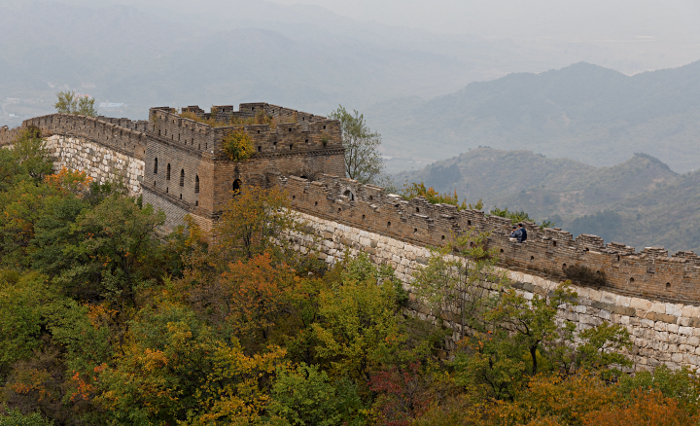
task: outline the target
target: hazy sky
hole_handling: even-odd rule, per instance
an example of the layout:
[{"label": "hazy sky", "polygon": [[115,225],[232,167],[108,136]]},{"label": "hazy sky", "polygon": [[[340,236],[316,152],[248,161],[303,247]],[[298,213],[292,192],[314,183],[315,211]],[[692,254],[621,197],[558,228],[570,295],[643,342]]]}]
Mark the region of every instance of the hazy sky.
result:
[{"label": "hazy sky", "polygon": [[[700,0],[268,0],[275,3],[286,5],[315,5],[349,18],[380,22],[384,24],[424,29],[440,33],[462,33],[500,37],[548,37],[564,35],[572,37],[580,37],[586,41],[597,38],[611,38],[612,43],[619,38],[648,38],[689,37],[700,43]],[[211,11],[220,10],[225,15],[242,13],[260,6],[265,1],[229,0],[60,0],[67,3],[95,6],[113,4],[128,4],[152,11],[187,14],[198,11]],[[20,0],[0,0],[4,2]]]},{"label": "hazy sky", "polygon": [[546,35],[556,33],[580,33],[585,36],[602,35],[655,36],[683,31],[691,31],[697,34],[700,27],[700,0],[490,0],[301,0],[273,0],[280,4],[311,4],[321,6],[342,15],[357,19],[374,20],[385,23],[426,29],[436,32],[471,33],[488,36]]}]

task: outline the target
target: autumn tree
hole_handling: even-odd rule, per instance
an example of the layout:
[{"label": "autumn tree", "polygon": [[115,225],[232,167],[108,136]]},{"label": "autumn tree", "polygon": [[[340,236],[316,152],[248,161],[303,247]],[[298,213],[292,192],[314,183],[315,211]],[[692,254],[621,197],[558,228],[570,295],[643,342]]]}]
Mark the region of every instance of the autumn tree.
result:
[{"label": "autumn tree", "polygon": [[698,415],[692,415],[679,407],[678,401],[664,396],[659,390],[653,390],[647,391],[638,389],[633,391],[631,399],[617,407],[612,407],[587,414],[582,425],[587,426],[601,425],[618,426],[650,426],[654,425],[675,426],[696,426],[700,420]]},{"label": "autumn tree", "polygon": [[270,399],[262,387],[280,363],[285,352],[275,349],[250,357],[245,356],[237,343],[218,340],[207,325],[197,319],[194,313],[185,307],[172,304],[166,298],[161,300],[158,307],[140,311],[122,348],[122,354],[113,366],[100,367],[99,382],[95,384],[98,392],[92,396],[107,409],[108,417],[118,424],[146,425],[155,424],[207,425],[226,424],[250,424],[258,420]]},{"label": "autumn tree", "polygon": [[300,281],[286,264],[273,264],[269,253],[263,253],[251,259],[245,259],[232,262],[226,270],[209,282],[198,283],[186,289],[189,299],[197,311],[224,336],[234,336],[241,341],[245,349],[251,354],[265,347],[273,336],[277,327],[282,325],[291,312],[291,302],[292,294],[298,287]]},{"label": "autumn tree", "polygon": [[[270,189],[249,186],[245,186],[236,192],[224,210],[215,230],[217,245],[215,255],[221,256],[224,262],[235,259],[250,259],[267,252],[277,261],[283,259],[293,265],[308,259],[304,252],[314,248],[313,240],[304,223],[291,208],[288,195],[278,187]],[[300,248],[300,256],[292,249],[296,243],[295,240],[306,239],[311,247]]]}]

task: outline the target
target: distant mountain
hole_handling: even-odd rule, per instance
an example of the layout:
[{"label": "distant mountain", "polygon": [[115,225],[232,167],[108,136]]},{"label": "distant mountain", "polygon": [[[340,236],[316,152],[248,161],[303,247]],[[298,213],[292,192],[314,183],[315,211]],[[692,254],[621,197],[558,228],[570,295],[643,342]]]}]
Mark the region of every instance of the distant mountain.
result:
[{"label": "distant mountain", "polygon": [[609,166],[623,161],[636,152],[644,152],[659,158],[675,170],[683,172],[696,169],[700,163],[700,61],[681,67],[637,74],[631,77],[609,69],[586,63],[578,63],[559,70],[548,71],[540,74],[518,73],[485,83],[472,83],[457,93],[424,101],[417,98],[403,99],[376,105],[364,114],[371,120],[381,123],[386,155],[418,160],[443,159],[483,145],[501,149],[526,149],[552,157],[566,157],[596,166]]},{"label": "distant mountain", "polygon": [[156,105],[185,106],[198,102],[202,107],[262,100],[325,115],[339,105],[360,109],[390,99],[414,95],[428,97],[450,93],[474,80],[492,79],[514,70],[514,63],[521,70],[541,69],[551,56],[557,59],[549,64],[565,61],[547,49],[534,48],[525,56],[522,47],[510,41],[482,39],[474,36],[441,35],[344,18],[319,7],[305,6],[285,6],[266,1],[250,2],[239,0],[189,3],[178,8],[169,2],[143,2],[137,6],[72,6],[52,1],[6,1],[0,2],[0,23],[4,36],[0,38],[0,124],[17,125],[24,118],[51,112],[56,91],[70,89],[94,96],[98,101],[127,104],[117,114],[134,118],[144,118],[149,107]]},{"label": "distant mountain", "polygon": [[[149,107],[156,105],[182,106],[198,103],[201,107],[262,100],[325,115],[339,104],[365,112],[370,105],[413,96],[429,99],[454,92],[474,81],[492,80],[518,70],[534,72],[566,65],[585,58],[628,72],[684,63],[700,54],[700,45],[666,38],[651,42],[622,41],[614,44],[585,40],[571,34],[537,40],[485,38],[467,34],[439,34],[347,18],[315,6],[300,5],[286,6],[267,1],[223,0],[196,2],[181,0],[106,0],[98,2],[87,0],[4,0],[0,2],[0,101],[0,124],[18,125],[22,119],[51,112],[57,90],[72,89],[95,96],[98,101],[126,104],[121,109],[100,111],[109,115],[144,118]],[[396,141],[385,129],[391,123],[373,120],[372,127]],[[133,6],[116,6],[127,1]],[[397,111],[407,106],[402,100]]]},{"label": "distant mountain", "polygon": [[395,176],[399,182],[422,182],[441,191],[455,191],[472,204],[482,197],[487,211],[495,206],[512,210],[524,210],[539,220],[549,219],[576,235],[583,233],[597,234],[607,241],[623,242],[639,248],[657,245],[663,246],[670,250],[693,250],[700,252],[700,170],[680,175],[674,172],[664,163],[654,157],[644,154],[636,154],[625,162],[609,167],[596,168],[570,159],[550,159],[526,150],[508,151],[480,147],[454,158],[436,163],[417,172],[405,172]]}]

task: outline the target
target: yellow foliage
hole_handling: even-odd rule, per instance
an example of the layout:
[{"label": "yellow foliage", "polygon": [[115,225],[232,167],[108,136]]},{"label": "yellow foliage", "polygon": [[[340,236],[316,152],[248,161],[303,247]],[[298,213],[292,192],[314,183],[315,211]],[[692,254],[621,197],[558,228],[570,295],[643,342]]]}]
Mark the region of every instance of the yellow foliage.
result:
[{"label": "yellow foliage", "polygon": [[89,187],[93,180],[85,171],[71,171],[64,166],[57,174],[53,174],[45,177],[45,182],[52,188],[65,195],[65,194],[72,193],[77,195],[81,195],[89,189]]},{"label": "yellow foliage", "polygon": [[228,134],[223,140],[223,148],[229,158],[234,161],[245,161],[253,155],[254,151],[252,140],[248,134],[242,129]]}]

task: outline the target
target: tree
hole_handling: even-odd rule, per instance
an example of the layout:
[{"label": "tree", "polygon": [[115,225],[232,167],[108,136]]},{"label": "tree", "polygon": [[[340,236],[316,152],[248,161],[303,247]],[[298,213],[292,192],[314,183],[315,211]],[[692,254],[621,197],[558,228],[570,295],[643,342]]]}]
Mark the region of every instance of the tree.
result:
[{"label": "tree", "polygon": [[488,282],[495,283],[497,287],[504,283],[504,277],[496,271],[495,267],[498,259],[494,250],[487,250],[485,246],[489,235],[485,233],[477,234],[470,230],[462,235],[453,235],[453,240],[441,248],[433,249],[427,267],[415,271],[413,287],[418,300],[428,306],[436,317],[447,322],[453,333],[459,332],[459,340],[465,337],[467,328],[483,331],[483,320],[481,316],[488,304],[488,292],[481,283]]},{"label": "tree", "polygon": [[214,255],[220,256],[225,263],[231,260],[244,259],[251,259],[263,253],[270,253],[275,261],[284,260],[295,267],[300,262],[308,260],[309,256],[303,256],[292,250],[295,238],[305,238],[313,248],[314,243],[303,221],[292,211],[288,194],[277,187],[270,189],[249,186],[245,186],[238,190],[226,207],[215,229],[218,246]]},{"label": "tree", "polygon": [[159,255],[159,245],[155,237],[155,229],[165,221],[165,215],[162,211],[156,212],[150,204],[141,209],[134,200],[120,194],[113,194],[105,199],[93,209],[84,211],[71,226],[71,234],[80,238],[72,238],[64,247],[62,254],[71,264],[53,281],[62,287],[69,295],[89,300],[99,300],[104,298],[122,305],[126,300],[136,305],[136,290],[148,277],[144,273]]},{"label": "tree", "polygon": [[94,98],[89,98],[86,96],[77,96],[75,91],[56,92],[57,97],[57,101],[54,106],[58,113],[78,115],[89,116],[97,116],[97,111],[94,106],[95,100]]},{"label": "tree", "polygon": [[30,126],[21,132],[13,142],[12,151],[14,159],[21,168],[23,172],[29,175],[34,180],[37,185],[52,171],[52,162],[45,147],[45,143],[39,128]]},{"label": "tree", "polygon": [[131,329],[121,349],[121,354],[112,365],[99,366],[94,396],[105,408],[115,424],[145,425],[160,424],[202,426],[207,425],[256,424],[269,400],[264,388],[284,356],[284,351],[278,348],[269,348],[266,352],[247,357],[236,342],[226,342],[216,339],[210,328],[197,319],[193,312],[185,307],[174,304],[166,298],[158,303],[158,307],[142,309],[131,323]]},{"label": "tree", "polygon": [[362,114],[355,110],[352,114],[340,105],[336,110],[330,113],[329,117],[340,121],[343,143],[345,150],[345,168],[347,177],[358,181],[363,184],[378,184],[383,173],[384,163],[378,148],[381,143],[381,137],[379,133],[370,130]]},{"label": "tree", "polygon": [[632,398],[625,404],[619,407],[612,407],[589,414],[584,418],[583,426],[605,425],[616,426],[653,426],[657,425],[674,426],[696,426],[700,419],[698,415],[692,415],[680,408],[677,400],[666,397],[658,390],[648,391],[637,389],[632,392]]},{"label": "tree", "polygon": [[303,363],[295,368],[283,366],[277,368],[277,378],[272,388],[272,401],[269,408],[271,413],[284,419],[284,424],[296,426],[309,425],[327,426],[344,425],[359,425],[364,423],[360,411],[364,405],[357,391],[357,386],[350,380],[344,379],[332,381],[326,372],[313,365],[309,366]]},{"label": "tree", "polygon": [[[519,211],[509,211],[507,207],[503,209],[499,209],[496,205],[489,213],[492,215],[510,219],[513,224],[516,224],[521,222],[528,221],[534,222],[534,219],[530,218],[527,212],[523,210]],[[552,227],[556,224],[553,221],[545,220],[538,226],[542,229]]]},{"label": "tree", "polygon": [[500,296],[494,308],[486,314],[485,318],[504,334],[510,334],[502,337],[513,341],[518,346],[526,350],[530,356],[532,375],[538,374],[538,351],[542,345],[552,341],[557,337],[558,326],[555,321],[558,306],[577,297],[576,293],[571,291],[567,285],[560,285],[550,297],[541,297],[536,294],[529,300],[512,288],[507,288]]},{"label": "tree", "polygon": [[465,200],[460,204],[456,189],[454,194],[445,193],[441,194],[432,187],[427,188],[423,182],[419,184],[414,182],[410,184],[404,184],[404,189],[402,190],[400,195],[406,200],[410,200],[417,197],[424,197],[429,203],[436,204],[449,204],[458,207],[458,210],[470,209],[481,210],[483,207],[483,203],[481,199],[473,205],[471,203],[467,204]]},{"label": "tree", "polygon": [[5,414],[0,414],[0,426],[53,426],[53,422],[49,420],[42,418],[40,414],[36,412],[26,415],[22,414],[19,410],[10,410]]},{"label": "tree", "polygon": [[357,275],[351,267],[349,274],[341,273],[340,281],[330,282],[330,288],[322,289],[319,296],[319,308],[318,319],[312,326],[314,339],[318,342],[315,348],[317,359],[328,364],[321,365],[329,368],[332,377],[349,377],[366,384],[371,379],[370,370],[388,359],[394,359],[399,351],[404,348],[407,337],[403,330],[397,313],[399,309],[399,293],[395,284],[390,278],[378,283],[376,271]]}]

